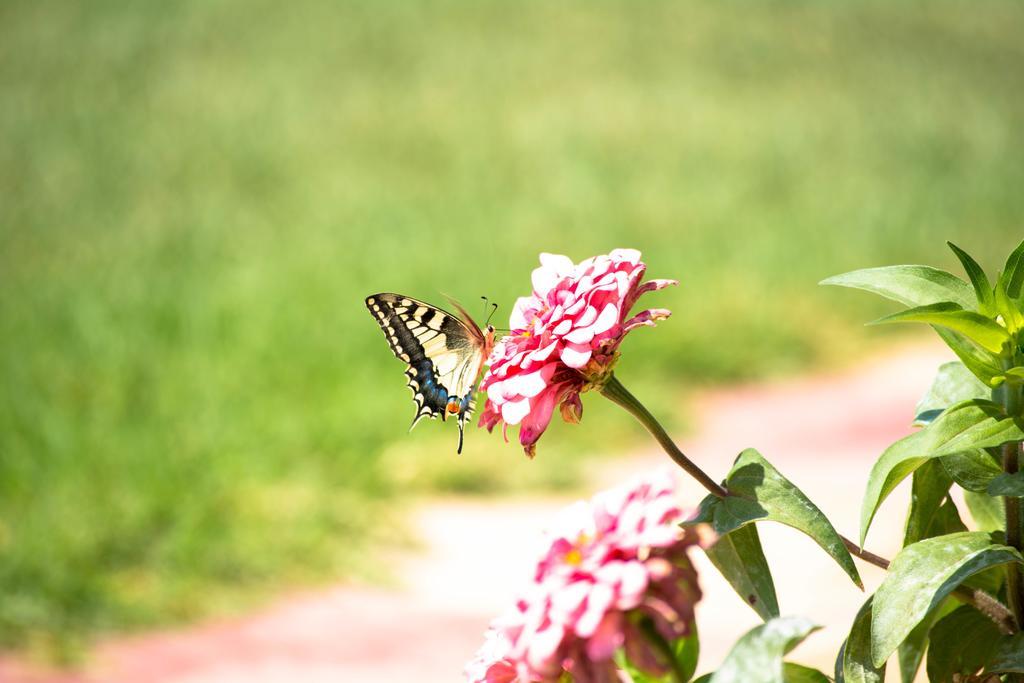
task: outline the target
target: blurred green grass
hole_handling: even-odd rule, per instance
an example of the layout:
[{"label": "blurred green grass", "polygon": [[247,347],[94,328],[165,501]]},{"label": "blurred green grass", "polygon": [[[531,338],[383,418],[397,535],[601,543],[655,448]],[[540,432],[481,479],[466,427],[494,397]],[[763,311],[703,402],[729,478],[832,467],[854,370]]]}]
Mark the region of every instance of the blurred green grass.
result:
[{"label": "blurred green grass", "polygon": [[953,238],[990,266],[1024,235],[1024,51],[1021,3],[476,1],[386,2],[68,2],[9,0],[0,9],[0,646],[33,646],[65,657],[92,633],[188,619],[245,605],[280,587],[372,572],[375,548],[401,541],[401,501],[411,493],[573,486],[587,457],[623,449],[637,432],[622,416],[590,399],[583,427],[553,426],[533,464],[495,437],[473,431],[464,457],[455,459],[453,426],[430,424],[404,435],[412,409],[400,370],[361,302],[370,291],[393,290],[440,302],[440,290],[472,303],[484,293],[508,308],[526,289],[539,251],[563,252],[577,259],[622,245],[641,248],[655,277],[679,277],[682,286],[653,296],[675,316],[660,327],[631,336],[619,374],[680,427],[678,400],[685,386],[845,362],[865,344],[860,322],[885,309],[869,297],[818,289],[818,279],[847,269],[900,262],[955,263],[941,242]]}]

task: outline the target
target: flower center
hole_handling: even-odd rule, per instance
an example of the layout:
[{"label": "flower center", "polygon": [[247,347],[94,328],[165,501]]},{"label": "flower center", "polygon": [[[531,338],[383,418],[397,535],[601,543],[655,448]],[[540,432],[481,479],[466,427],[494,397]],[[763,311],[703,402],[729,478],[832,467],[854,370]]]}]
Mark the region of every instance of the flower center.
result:
[{"label": "flower center", "polygon": [[588,535],[584,533],[580,533],[574,543],[572,548],[567,551],[563,557],[563,561],[570,566],[578,566],[582,563],[583,557],[583,548],[591,543],[593,539]]},{"label": "flower center", "polygon": [[520,336],[527,337],[535,336],[533,330],[537,328],[538,322],[552,308],[545,303],[539,308],[534,310],[523,331]]}]

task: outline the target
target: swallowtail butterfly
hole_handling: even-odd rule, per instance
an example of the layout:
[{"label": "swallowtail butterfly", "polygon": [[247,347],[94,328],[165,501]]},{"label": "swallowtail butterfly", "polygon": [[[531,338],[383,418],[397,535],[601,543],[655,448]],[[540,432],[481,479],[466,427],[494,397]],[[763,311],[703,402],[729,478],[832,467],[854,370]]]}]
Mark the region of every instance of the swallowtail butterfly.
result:
[{"label": "swallowtail butterfly", "polygon": [[478,376],[494,345],[495,329],[488,324],[483,331],[457,302],[451,302],[459,311],[459,317],[417,299],[393,293],[377,293],[366,298],[365,303],[383,331],[395,356],[407,364],[405,373],[416,404],[416,412],[410,430],[425,416],[446,420],[448,414],[456,415],[459,429],[458,454],[462,451],[464,424],[472,412]]}]

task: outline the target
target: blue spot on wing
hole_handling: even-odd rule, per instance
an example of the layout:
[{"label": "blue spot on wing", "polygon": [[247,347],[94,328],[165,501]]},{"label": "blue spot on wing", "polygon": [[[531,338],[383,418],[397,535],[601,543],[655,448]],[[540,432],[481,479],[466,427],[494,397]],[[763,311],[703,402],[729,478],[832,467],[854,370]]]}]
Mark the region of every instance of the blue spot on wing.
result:
[{"label": "blue spot on wing", "polygon": [[423,407],[418,410],[417,419],[420,413],[428,412],[424,409],[429,407],[435,412],[441,412],[443,419],[448,399],[448,390],[437,382],[434,365],[432,361],[425,356],[410,366],[416,369],[415,377],[418,381],[418,391],[423,397]]}]

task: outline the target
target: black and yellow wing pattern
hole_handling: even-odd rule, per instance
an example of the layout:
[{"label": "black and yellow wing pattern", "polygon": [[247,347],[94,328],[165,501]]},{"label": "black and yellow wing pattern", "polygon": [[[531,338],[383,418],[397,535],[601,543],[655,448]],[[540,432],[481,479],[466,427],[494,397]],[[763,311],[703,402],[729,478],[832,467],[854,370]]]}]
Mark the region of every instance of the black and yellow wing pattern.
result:
[{"label": "black and yellow wing pattern", "polygon": [[394,355],[406,364],[407,385],[412,391],[417,410],[410,431],[425,415],[435,419],[439,413],[443,421],[449,413],[457,416],[459,431],[458,453],[462,451],[464,424],[473,411],[476,380],[485,358],[485,336],[471,319],[465,321],[437,307],[409,297],[392,293],[377,293],[366,298],[365,304],[382,329]]}]

